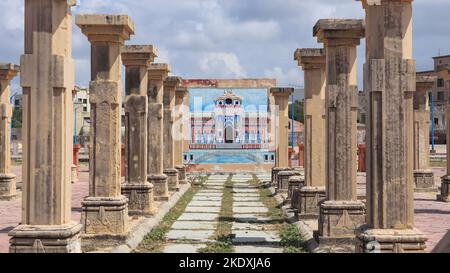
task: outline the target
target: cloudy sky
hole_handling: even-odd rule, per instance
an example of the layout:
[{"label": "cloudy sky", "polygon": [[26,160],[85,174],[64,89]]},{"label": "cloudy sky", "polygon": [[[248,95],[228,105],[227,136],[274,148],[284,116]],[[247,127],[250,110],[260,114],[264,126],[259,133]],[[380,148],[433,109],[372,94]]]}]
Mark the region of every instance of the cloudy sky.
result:
[{"label": "cloudy sky", "polygon": [[[312,36],[312,27],[319,18],[364,18],[364,13],[360,3],[353,0],[170,0],[78,0],[78,6],[73,9],[74,13],[124,13],[130,15],[137,28],[136,34],[128,44],[153,44],[159,49],[158,62],[169,62],[172,66],[173,74],[188,78],[254,78],[269,77],[277,79],[280,86],[303,86],[303,74],[293,59],[293,51],[299,47],[315,47],[319,46]],[[450,27],[444,19],[449,16],[450,0],[414,0],[415,55],[419,70],[432,69],[432,56],[450,54]],[[23,50],[23,0],[0,0],[0,17],[3,21],[0,25],[0,62],[11,62],[18,63]],[[76,62],[76,83],[81,86],[88,86],[89,76],[89,42],[74,25],[74,58]],[[359,48],[359,77],[361,83],[364,51],[364,41]],[[19,80],[15,79],[12,89],[19,90]]]}]

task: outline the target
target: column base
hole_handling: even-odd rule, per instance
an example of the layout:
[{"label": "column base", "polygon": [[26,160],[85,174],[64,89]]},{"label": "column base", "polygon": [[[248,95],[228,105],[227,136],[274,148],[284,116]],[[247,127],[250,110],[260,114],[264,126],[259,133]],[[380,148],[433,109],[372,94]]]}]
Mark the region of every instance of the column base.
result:
[{"label": "column base", "polygon": [[148,182],[154,185],[154,200],[157,201],[168,201],[170,196],[169,197],[168,179],[167,175],[163,174],[159,175],[149,175],[148,178]]},{"label": "column base", "polygon": [[288,182],[290,177],[295,176],[299,176],[300,174],[300,172],[290,170],[292,171],[282,171],[278,173],[277,178],[278,176],[278,180],[277,187],[279,192],[283,192],[286,193],[288,192],[289,182]]},{"label": "column base", "polygon": [[76,165],[72,165],[71,168],[71,183],[74,184],[79,182],[78,173],[78,167]]},{"label": "column base", "polygon": [[425,252],[427,239],[418,229],[369,229],[365,226],[357,235],[356,252],[359,253],[421,253]]},{"label": "column base", "polygon": [[74,222],[67,223],[69,224],[55,226],[21,225],[9,232],[9,237],[11,235],[9,252],[12,253],[81,253],[81,246],[80,233],[82,228],[81,224]]},{"label": "column base", "polygon": [[179,184],[186,184],[188,183],[186,175],[186,166],[182,165],[178,165],[180,166],[176,166],[175,168],[178,172],[178,176]]},{"label": "column base", "polygon": [[440,195],[437,196],[437,200],[443,202],[450,202],[450,176],[448,175],[447,175],[441,178],[442,183],[441,184],[441,191]]},{"label": "column base", "polygon": [[168,180],[168,185],[169,191],[179,191],[180,187],[179,184],[178,175],[178,171],[174,168],[168,168],[170,169],[165,169],[163,173],[168,176],[167,182]]},{"label": "column base", "polygon": [[128,200],[125,196],[121,196],[117,197],[86,197],[82,202],[82,207],[81,222],[83,225],[83,231],[85,234],[102,235],[114,235],[127,233],[129,229]]},{"label": "column base", "polygon": [[346,240],[351,239],[349,242],[355,238],[355,231],[363,225],[365,224],[366,217],[365,216],[365,206],[363,202],[359,201],[326,201],[321,203],[320,207],[319,226],[319,243],[323,240]]},{"label": "column base", "polygon": [[272,169],[272,185],[274,186],[278,186],[278,173],[282,171],[286,171],[291,169],[290,168],[282,167],[275,167],[273,168]]},{"label": "column base", "polygon": [[[288,198],[286,198],[290,201],[292,201],[294,193],[294,189],[299,189],[303,187],[304,185],[304,180],[302,177],[298,176],[293,176],[289,178],[288,183]],[[297,200],[298,203],[298,194],[296,198]]]},{"label": "column base", "polygon": [[318,219],[320,212],[320,204],[326,197],[326,191],[325,187],[318,187],[304,186],[299,191],[299,200],[298,207],[299,219]]},{"label": "column base", "polygon": [[434,178],[434,173],[430,170],[415,170],[414,173],[415,188],[414,191],[417,192],[436,192],[437,188],[435,187]]},{"label": "column base", "polygon": [[129,215],[154,215],[157,210],[154,204],[154,196],[153,192],[154,186],[147,182],[143,183],[126,183],[121,185],[121,190],[123,195],[128,198],[128,211]]},{"label": "column base", "polygon": [[16,187],[16,175],[12,174],[0,174],[0,200],[3,201],[8,201],[12,200],[17,196]]}]

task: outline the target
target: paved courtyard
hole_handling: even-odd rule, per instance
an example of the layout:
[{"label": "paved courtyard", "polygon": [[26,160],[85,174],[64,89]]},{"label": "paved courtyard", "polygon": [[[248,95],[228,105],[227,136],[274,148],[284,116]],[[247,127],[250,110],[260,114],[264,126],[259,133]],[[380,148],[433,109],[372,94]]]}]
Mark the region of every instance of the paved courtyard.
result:
[{"label": "paved courtyard", "polygon": [[[233,190],[233,215],[232,232],[235,236],[232,241],[236,253],[255,252],[282,252],[282,248],[278,248],[279,236],[273,229],[267,216],[267,208],[261,201],[258,191],[250,182],[252,176],[243,174],[232,176]],[[165,247],[165,252],[195,252],[213,240],[218,223],[222,202],[223,193],[228,175],[212,175],[206,183],[206,188],[197,193],[183,214],[172,227],[167,236],[171,243]],[[415,193],[415,223],[417,228],[426,234],[429,239],[427,246],[430,253],[443,237],[449,232],[450,224],[450,203],[436,202],[436,194],[424,193]],[[11,201],[0,201],[0,252],[8,252],[9,242],[8,232],[19,224],[21,211],[21,198]],[[72,186],[72,218],[75,222],[80,220],[81,208],[81,200],[88,195],[88,183],[89,175],[87,167],[80,167],[80,181]],[[440,177],[446,173],[444,168],[434,168],[436,185],[440,185]],[[361,175],[358,178],[358,193],[363,196],[365,185],[365,176]],[[21,188],[21,166],[13,166],[13,172],[17,175],[18,187]],[[259,179],[265,181],[270,180],[270,174],[260,174]]]}]

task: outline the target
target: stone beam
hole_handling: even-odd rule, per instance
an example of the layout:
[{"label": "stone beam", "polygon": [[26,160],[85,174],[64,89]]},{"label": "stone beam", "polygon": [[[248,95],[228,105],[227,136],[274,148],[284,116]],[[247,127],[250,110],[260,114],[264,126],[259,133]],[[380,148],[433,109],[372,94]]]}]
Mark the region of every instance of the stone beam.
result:
[{"label": "stone beam", "polygon": [[294,58],[304,70],[305,100],[304,104],[305,128],[305,133],[304,137],[305,149],[304,161],[305,171],[305,187],[302,187],[299,192],[299,203],[300,217],[307,218],[318,218],[319,212],[319,202],[325,198],[326,166],[326,162],[325,145],[326,141],[325,132],[325,105],[326,71],[326,55],[324,49],[310,48],[305,48],[296,50]]},{"label": "stone beam", "polygon": [[10,252],[47,253],[58,253],[81,252],[80,241],[80,233],[82,226],[78,223],[71,221],[71,177],[73,117],[73,109],[72,92],[74,88],[74,66],[72,56],[72,22],[71,7],[75,5],[77,1],[59,0],[25,0],[25,10],[24,53],[21,57],[21,85],[23,89],[23,154],[22,175],[23,179],[22,190],[22,217],[21,224],[10,232]]},{"label": "stone beam", "polygon": [[10,100],[11,94],[11,80],[18,74],[20,67],[16,65],[12,64],[0,63],[0,141],[0,200],[10,200],[16,197],[16,176],[11,171],[11,150],[10,143],[12,111],[12,108]]},{"label": "stone beam", "polygon": [[120,157],[121,144],[120,137],[122,94],[121,71],[122,67],[121,52],[125,42],[134,32],[134,26],[130,19],[127,15],[93,15],[79,14],[76,18],[76,25],[81,28],[83,34],[86,35],[91,44],[91,72],[90,93],[91,115],[90,158],[90,171],[89,196],[82,201],[82,221],[84,228],[84,233],[90,235],[114,235],[126,233],[129,229],[128,200],[121,192],[120,173],[121,155]]},{"label": "stone beam", "polygon": [[126,81],[125,90],[126,96],[124,101],[125,107],[125,129],[126,147],[125,182],[121,188],[123,195],[127,197],[129,201],[129,215],[145,215],[154,214],[155,210],[153,190],[153,185],[147,181],[148,153],[148,99],[147,95],[148,87],[148,68],[157,56],[155,48],[151,45],[130,45],[123,48],[121,55],[123,63],[126,68]]},{"label": "stone beam", "polygon": [[154,197],[156,201],[168,201],[169,196],[167,176],[163,172],[163,144],[163,119],[164,115],[163,108],[163,100],[164,90],[163,81],[167,78],[170,71],[170,66],[167,64],[151,64],[148,73],[148,96],[149,106],[148,127],[148,181],[154,185]]},{"label": "stone beam", "polygon": [[318,21],[314,28],[314,34],[325,47],[327,68],[326,72],[326,137],[327,141],[326,150],[326,171],[327,175],[326,182],[326,201],[321,204],[319,222],[319,244],[324,247],[334,244],[337,240],[348,246],[350,250],[354,250],[354,233],[365,221],[365,208],[363,203],[357,199],[356,186],[357,164],[357,124],[358,92],[356,68],[357,62],[357,47],[365,32],[363,20],[351,19],[326,19]]},{"label": "stone beam", "polygon": [[175,142],[173,134],[173,130],[175,119],[177,114],[174,110],[175,106],[175,95],[177,87],[181,84],[182,79],[179,77],[167,77],[164,82],[164,94],[163,98],[164,116],[164,137],[163,135],[164,149],[163,151],[164,155],[164,172],[168,177],[168,182],[169,190],[174,191],[178,191],[179,189],[178,171],[175,167]]},{"label": "stone beam", "polygon": [[366,143],[367,147],[367,225],[357,233],[358,242],[357,247],[357,252],[420,252],[424,250],[426,238],[414,227],[414,158],[413,153],[414,125],[413,100],[416,89],[416,65],[413,55],[412,0],[372,1],[366,0],[362,2],[366,15],[366,53],[365,76],[365,90],[367,98],[368,118]]}]

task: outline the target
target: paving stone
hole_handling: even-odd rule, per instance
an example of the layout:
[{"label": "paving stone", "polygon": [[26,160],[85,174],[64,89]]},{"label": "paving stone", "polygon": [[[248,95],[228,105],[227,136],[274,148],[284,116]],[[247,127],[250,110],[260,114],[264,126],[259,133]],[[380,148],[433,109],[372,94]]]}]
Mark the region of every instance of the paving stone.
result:
[{"label": "paving stone", "polygon": [[223,190],[209,189],[204,189],[202,190],[197,194],[202,193],[218,193],[223,194]]},{"label": "paving stone", "polygon": [[232,239],[233,243],[240,244],[278,244],[280,240],[280,239],[276,231],[244,231],[238,230],[240,231],[233,231],[233,234],[236,236]]},{"label": "paving stone", "polygon": [[233,204],[233,206],[238,207],[264,207],[265,209],[265,205],[261,202],[250,202],[246,201],[246,202],[235,201]]},{"label": "paving stone", "polygon": [[271,218],[264,216],[266,215],[254,214],[237,214],[233,216],[233,217],[236,222],[253,223],[266,223],[271,221]]},{"label": "paving stone", "polygon": [[170,241],[183,241],[185,240],[197,242],[206,242],[210,241],[210,239],[214,234],[215,230],[170,230],[167,234],[167,239]]},{"label": "paving stone", "polygon": [[193,201],[221,201],[222,199],[222,197],[210,196],[194,196],[192,200]]},{"label": "paving stone", "polygon": [[172,225],[171,229],[174,230],[215,230],[217,225],[217,222],[203,222],[185,221],[177,221]]},{"label": "paving stone", "polygon": [[258,189],[246,189],[234,188],[233,191],[233,193],[259,193]]},{"label": "paving stone", "polygon": [[268,246],[257,246],[259,245],[251,246],[239,246],[239,245],[234,247],[235,251],[235,253],[254,253],[258,254],[263,253],[269,253],[267,254],[274,253],[283,253],[284,251],[284,249],[280,247]]},{"label": "paving stone", "polygon": [[180,253],[181,254],[189,254],[196,253],[201,249],[206,247],[206,245],[204,244],[178,244],[174,243],[166,246],[165,247],[163,253],[174,254]]},{"label": "paving stone", "polygon": [[189,204],[189,206],[194,207],[221,207],[222,202],[220,201],[191,201]]},{"label": "paving stone", "polygon": [[255,202],[260,200],[260,199],[259,195],[258,197],[254,196],[256,197],[239,197],[233,196],[233,201],[236,202]]},{"label": "paving stone", "polygon": [[232,229],[233,231],[238,230],[257,230],[261,231],[268,230],[273,230],[275,227],[273,225],[267,224],[249,223],[247,223],[233,222],[232,227]]},{"label": "paving stone", "polygon": [[177,219],[180,221],[217,221],[219,217],[219,214],[217,213],[184,213]]},{"label": "paving stone", "polygon": [[245,214],[250,213],[268,213],[268,208],[264,206],[260,207],[238,207],[234,205],[233,206],[233,213],[241,213]]},{"label": "paving stone", "polygon": [[243,197],[258,197],[259,199],[260,195],[259,193],[234,193],[233,196],[234,197],[238,198]]},{"label": "paving stone", "polygon": [[200,192],[195,195],[196,197],[199,196],[215,197],[222,197],[223,195],[223,193],[221,192],[214,193],[206,192]]},{"label": "paving stone", "polygon": [[194,207],[188,206],[185,211],[185,212],[202,213],[219,213],[221,209],[221,207]]}]

